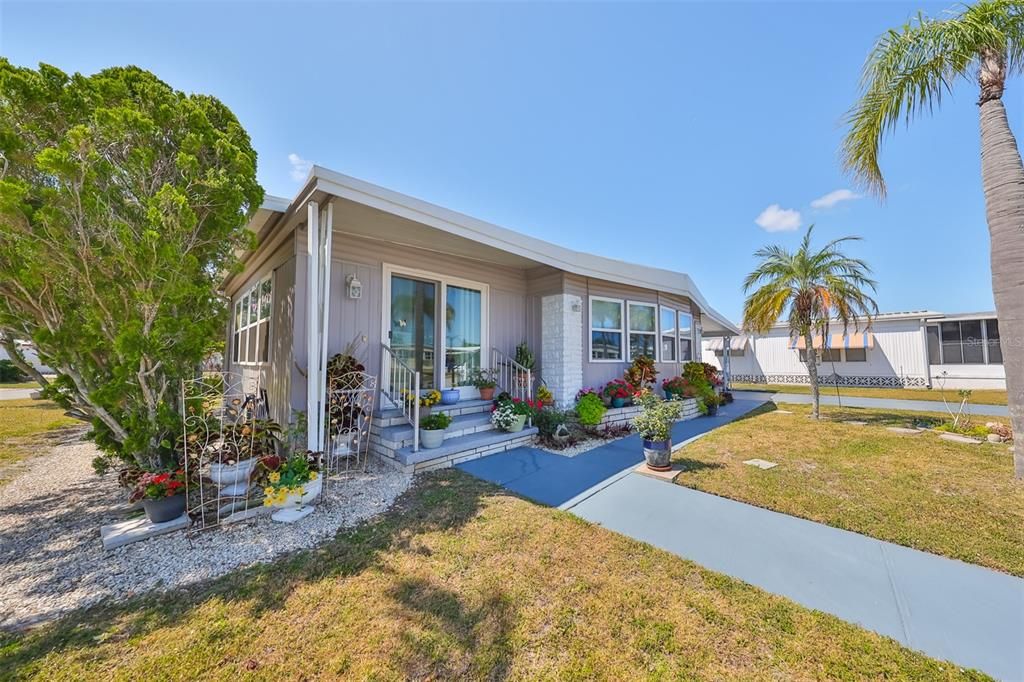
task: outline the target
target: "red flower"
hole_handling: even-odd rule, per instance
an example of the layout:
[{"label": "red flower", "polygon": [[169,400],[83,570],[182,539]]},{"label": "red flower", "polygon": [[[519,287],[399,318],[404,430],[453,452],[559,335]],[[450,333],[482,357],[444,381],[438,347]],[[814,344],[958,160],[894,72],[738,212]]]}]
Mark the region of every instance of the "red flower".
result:
[{"label": "red flower", "polygon": [[170,478],[170,474],[165,473],[155,476],[153,479],[153,483],[158,485],[164,483]]}]

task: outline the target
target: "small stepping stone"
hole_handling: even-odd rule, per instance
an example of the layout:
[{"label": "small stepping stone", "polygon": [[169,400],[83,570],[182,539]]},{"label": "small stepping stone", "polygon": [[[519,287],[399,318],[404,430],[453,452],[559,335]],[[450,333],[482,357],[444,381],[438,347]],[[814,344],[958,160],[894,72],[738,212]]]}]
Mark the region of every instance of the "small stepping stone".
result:
[{"label": "small stepping stone", "polygon": [[981,444],[981,440],[958,434],[950,433],[945,433],[940,436],[941,439],[966,444]]},{"label": "small stepping stone", "polygon": [[886,427],[888,431],[904,435],[911,435],[916,436],[923,432],[915,428],[893,427]]},{"label": "small stepping stone", "polygon": [[774,410],[773,412],[777,414],[793,414],[793,412],[785,410]]},{"label": "small stepping stone", "polygon": [[757,458],[743,461],[744,465],[745,464],[757,467],[763,470],[771,469],[779,465],[777,463]]},{"label": "small stepping stone", "polygon": [[103,548],[108,550],[159,535],[187,528],[191,524],[188,514],[182,514],[182,516],[167,522],[155,524],[151,522],[145,517],[108,525],[100,527],[100,532]]},{"label": "small stepping stone", "polygon": [[845,424],[859,426],[863,426],[867,425],[867,421],[851,420],[846,420],[842,422]]}]

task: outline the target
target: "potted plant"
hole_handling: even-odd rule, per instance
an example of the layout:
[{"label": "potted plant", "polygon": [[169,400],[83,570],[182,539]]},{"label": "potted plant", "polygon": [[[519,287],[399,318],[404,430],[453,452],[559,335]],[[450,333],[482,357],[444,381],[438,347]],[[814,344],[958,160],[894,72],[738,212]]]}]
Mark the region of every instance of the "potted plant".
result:
[{"label": "potted plant", "polygon": [[267,476],[268,485],[264,489],[264,506],[285,509],[301,510],[315,499],[322,491],[322,480],[314,467],[316,460],[315,453],[308,452],[303,454],[294,453],[286,461],[279,458],[269,458],[263,462],[270,470]]},{"label": "potted plant", "polygon": [[444,389],[440,392],[441,397],[440,404],[448,406],[457,404],[460,398],[460,392],[458,388],[450,388]]},{"label": "potted plant", "polygon": [[515,362],[528,370],[533,371],[535,367],[535,357],[525,340],[517,345],[515,355]]},{"label": "potted plant", "polygon": [[420,443],[424,448],[431,449],[440,447],[444,441],[445,431],[452,422],[452,417],[445,413],[441,412],[423,417],[420,421]]},{"label": "potted plant", "polygon": [[471,376],[471,384],[478,389],[481,400],[493,400],[494,394],[497,384],[493,377],[495,372],[490,369],[476,369]]},{"label": "potted plant", "polygon": [[[437,389],[432,389],[418,397],[420,408],[420,417],[424,416],[428,414],[431,407],[441,402],[441,394]],[[404,398],[407,404],[412,404],[417,400],[417,396],[411,391],[406,388],[403,392]]]},{"label": "potted plant", "polygon": [[681,407],[678,401],[664,401],[652,393],[646,392],[641,398],[642,412],[633,419],[633,426],[643,439],[644,455],[648,468],[657,471],[666,471],[670,469],[672,443],[671,438],[671,426],[680,417]]},{"label": "potted plant", "polygon": [[535,409],[533,402],[515,399],[500,401],[492,413],[492,423],[499,429],[510,432],[517,432],[522,431],[528,418],[534,415]]},{"label": "potted plant", "polygon": [[171,471],[143,473],[138,479],[129,498],[131,502],[141,501],[146,514],[149,521],[155,524],[167,522],[181,517],[186,512],[186,489],[184,472],[180,469]]},{"label": "potted plant", "polygon": [[607,409],[598,394],[591,389],[583,389],[578,393],[575,409],[579,421],[583,426],[592,427],[596,426],[601,423],[603,417]]},{"label": "potted plant", "polygon": [[630,366],[626,371],[624,375],[624,381],[639,390],[654,385],[657,372],[655,365],[654,359],[645,355],[640,355],[634,358]]},{"label": "potted plant", "polygon": [[537,399],[543,406],[549,406],[554,404],[554,400],[553,395],[546,385],[542,384],[537,388]]},{"label": "potted plant", "polygon": [[725,401],[712,389],[699,398],[705,409],[704,412],[707,416],[712,416],[717,415],[718,407]]},{"label": "potted plant", "polygon": [[610,406],[614,408],[620,408],[626,405],[628,400],[632,397],[635,391],[632,385],[622,379],[615,379],[607,383],[603,390],[604,396],[608,398],[610,402]]},{"label": "potted plant", "polygon": [[248,492],[249,483],[259,458],[276,454],[281,427],[274,421],[256,419],[249,421],[241,420],[225,427],[218,449],[210,465],[209,478],[220,488],[222,496],[243,496]]},{"label": "potted plant", "polygon": [[688,386],[687,380],[680,376],[676,376],[662,381],[662,386],[666,399],[681,398],[683,397]]}]

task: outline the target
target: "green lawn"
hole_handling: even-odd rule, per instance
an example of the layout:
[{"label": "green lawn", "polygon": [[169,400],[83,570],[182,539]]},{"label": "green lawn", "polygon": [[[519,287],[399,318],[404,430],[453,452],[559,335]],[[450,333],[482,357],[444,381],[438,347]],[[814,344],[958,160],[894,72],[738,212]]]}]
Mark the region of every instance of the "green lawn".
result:
[{"label": "green lawn", "polygon": [[[959,406],[960,399],[956,390],[897,388],[859,387],[839,387],[840,396],[938,401],[937,409],[942,410],[943,394],[952,407]],[[749,384],[733,382],[733,390],[756,390],[790,394],[810,395],[810,387],[805,385],[765,384]],[[970,402],[977,404],[994,405],[1007,405],[1007,392],[1002,390],[976,389],[972,391]],[[835,386],[821,386],[822,395],[834,396],[836,392]]]},{"label": "green lawn", "polygon": [[272,565],[250,568],[199,587],[78,613],[23,635],[0,635],[0,678],[57,680],[332,679],[559,679],[852,680],[987,679],[982,675],[939,662],[821,612],[815,612],[551,508],[537,506],[454,470],[425,475],[391,512],[318,548]]},{"label": "green lawn", "polygon": [[51,401],[22,400],[0,400],[0,484],[3,483],[12,466],[42,448],[46,446],[46,437],[47,433],[82,422],[64,416],[62,409]]},{"label": "green lawn", "polygon": [[35,389],[40,388],[39,384],[33,381],[26,382],[6,383],[0,382],[0,389],[10,388],[17,389]]},{"label": "green lawn", "polygon": [[[823,407],[824,420],[818,424],[809,418],[809,405],[782,405],[791,415],[765,405],[750,416],[719,429],[674,454],[688,468],[675,479],[679,484],[904,545],[1024,576],[1024,483],[1013,479],[1012,455],[1005,444],[968,445],[944,441],[931,431],[910,437],[886,431],[885,426],[908,426],[929,416],[937,422],[945,415]],[[779,466],[766,471],[741,463],[755,457],[777,462]],[[844,424],[844,420],[869,421],[867,426]]]}]

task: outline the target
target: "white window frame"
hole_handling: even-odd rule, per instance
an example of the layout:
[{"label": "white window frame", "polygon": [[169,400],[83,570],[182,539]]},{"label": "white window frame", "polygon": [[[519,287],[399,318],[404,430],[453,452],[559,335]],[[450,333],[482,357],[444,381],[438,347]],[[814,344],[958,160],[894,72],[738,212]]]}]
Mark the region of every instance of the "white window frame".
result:
[{"label": "white window frame", "polygon": [[[660,362],[669,363],[680,363],[679,350],[680,346],[679,341],[679,331],[678,320],[679,310],[668,306],[660,305],[658,309],[658,342],[656,347]],[[665,359],[662,355],[662,348],[661,343],[665,337],[670,337],[673,339],[674,351],[672,359]],[[671,312],[674,322],[672,332],[667,334],[662,327],[662,311]]]},{"label": "white window frame", "polygon": [[[268,351],[267,360],[260,360],[262,348],[258,331],[259,325],[265,321],[268,327],[267,336],[267,348],[272,348],[274,298],[273,271],[258,280],[250,287],[238,293],[232,301],[231,311],[232,315],[232,344],[230,357],[233,364],[241,366],[258,366],[270,363],[270,356]],[[261,298],[262,284],[270,282],[270,299],[267,317],[261,317],[262,307],[261,299],[257,304],[257,312],[255,321],[248,320],[248,310],[243,310],[247,319],[245,326],[238,326],[238,317],[236,310],[238,306],[245,308],[242,304],[246,299],[254,294]],[[256,340],[254,350],[255,360],[247,360],[249,343],[248,338],[250,333],[256,333]],[[240,345],[240,341],[243,337],[243,332],[245,339],[244,345]],[[238,357],[236,361],[236,352]]]},{"label": "white window frame", "polygon": [[[676,319],[677,343],[676,362],[680,364],[696,361],[697,351],[695,344],[696,321],[692,311],[677,310]],[[681,330],[681,326],[679,323],[679,316],[684,314],[690,317],[689,335],[684,336]],[[682,347],[679,341],[685,338],[690,341],[690,359],[684,360],[681,356],[681,351]]]},{"label": "white window frame", "polygon": [[956,323],[960,331],[960,339],[959,343],[961,351],[961,357],[963,357],[963,349],[966,344],[963,339],[962,326],[962,322],[972,322],[976,321],[980,322],[981,331],[983,360],[980,364],[975,362],[970,363],[962,361],[958,363],[954,362],[948,364],[955,365],[973,366],[994,364],[1002,366],[1003,362],[991,362],[989,355],[988,320],[994,319],[998,324],[998,318],[974,318],[959,320],[939,320],[932,324],[927,324],[926,327],[933,326],[937,328],[939,340],[939,365],[946,365],[944,354],[944,343],[942,333],[942,323],[947,322]]},{"label": "white window frame", "polygon": [[[654,337],[654,356],[652,359],[656,362],[660,362],[660,313],[659,306],[655,303],[627,300],[625,306],[626,318],[625,322],[626,326],[626,331],[623,344],[625,349],[624,359],[627,363],[633,361],[629,336],[633,334],[645,335]],[[631,327],[631,319],[630,306],[646,307],[654,310],[654,331],[634,331]]]},{"label": "white window frame", "polygon": [[[626,301],[622,299],[591,295],[588,299],[588,352],[589,361],[593,363],[625,363],[628,349],[626,338],[626,321],[627,309],[625,305]],[[616,332],[620,334],[620,359],[595,359],[593,353],[593,334],[595,332]],[[606,328],[595,328],[593,324],[593,301],[609,302],[618,304],[620,308],[620,325],[618,329]]]}]

